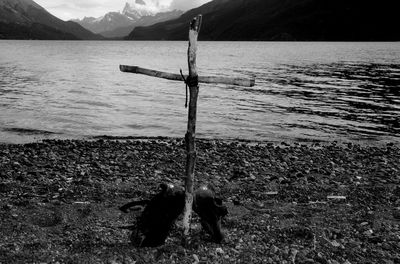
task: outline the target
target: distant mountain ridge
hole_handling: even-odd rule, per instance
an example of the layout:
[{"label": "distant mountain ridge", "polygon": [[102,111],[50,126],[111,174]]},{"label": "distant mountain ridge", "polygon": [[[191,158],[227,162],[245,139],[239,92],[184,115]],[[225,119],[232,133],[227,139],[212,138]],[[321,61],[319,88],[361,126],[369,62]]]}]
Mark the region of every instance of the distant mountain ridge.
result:
[{"label": "distant mountain ridge", "polygon": [[400,32],[397,27],[397,5],[394,0],[374,1],[348,0],[215,0],[191,10],[176,19],[146,27],[136,27],[126,39],[133,40],[187,40],[187,25],[196,14],[203,14],[202,32],[199,36],[200,40],[287,40],[310,41],[387,41],[400,40]]},{"label": "distant mountain ridge", "polygon": [[77,19],[72,21],[77,23],[84,27],[85,28],[95,33],[99,34],[102,32],[107,31],[111,31],[119,27],[129,26],[133,23],[132,22],[128,17],[118,12],[110,12],[105,15],[99,18],[90,17],[86,17],[81,20]]},{"label": "distant mountain ridge", "polygon": [[123,37],[127,35],[137,26],[146,26],[176,18],[180,16],[183,12],[183,11],[176,10],[163,12],[157,12],[155,8],[149,5],[143,0],[137,0],[130,4],[127,1],[121,13],[119,12],[110,12],[99,18],[90,17],[86,17],[82,19],[78,19],[72,20],[87,29],[93,32],[104,36],[110,38]]},{"label": "distant mountain ridge", "polygon": [[102,37],[87,30],[78,24],[70,21],[66,22],[52,15],[34,1],[30,0],[0,0],[0,38],[35,39],[69,39],[73,40],[82,39],[93,40],[102,39]]},{"label": "distant mountain ridge", "polygon": [[100,32],[101,35],[108,38],[121,38],[121,39],[129,34],[135,27],[142,26],[147,26],[166,21],[177,18],[178,17],[183,14],[183,11],[178,10],[174,10],[172,11],[157,13],[152,16],[144,16],[139,19],[131,24],[127,26],[118,27],[114,29],[106,31]]}]

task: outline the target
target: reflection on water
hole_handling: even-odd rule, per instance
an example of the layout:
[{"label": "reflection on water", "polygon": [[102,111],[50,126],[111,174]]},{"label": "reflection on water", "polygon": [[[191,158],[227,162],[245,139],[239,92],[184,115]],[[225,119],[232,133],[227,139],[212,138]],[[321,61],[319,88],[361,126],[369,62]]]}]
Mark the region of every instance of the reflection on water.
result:
[{"label": "reflection on water", "polygon": [[[390,64],[333,63],[329,64],[293,65],[283,65],[275,70],[273,76],[264,80],[274,84],[273,88],[264,92],[293,99],[295,105],[277,105],[288,113],[295,113],[312,117],[324,117],[324,122],[308,120],[314,124],[313,129],[323,129],[342,134],[357,134],[364,136],[379,134],[386,134],[396,136],[400,130],[400,65]],[[287,124],[293,128],[297,125]],[[347,121],[346,125],[341,125]]]},{"label": "reflection on water", "polygon": [[[257,85],[251,88],[219,85],[200,85],[197,132],[199,137],[240,138],[253,140],[352,141],[375,143],[389,141],[400,142],[400,46],[396,43],[288,43],[266,42],[200,42],[198,64],[201,75],[241,76],[255,76]],[[119,64],[139,65],[143,67],[175,72],[186,66],[187,42],[80,42],[0,41],[0,142],[18,142],[41,138],[105,135],[124,136],[183,136],[186,129],[187,111],[184,107],[185,91],[183,84],[144,76],[122,73],[118,69]]]}]

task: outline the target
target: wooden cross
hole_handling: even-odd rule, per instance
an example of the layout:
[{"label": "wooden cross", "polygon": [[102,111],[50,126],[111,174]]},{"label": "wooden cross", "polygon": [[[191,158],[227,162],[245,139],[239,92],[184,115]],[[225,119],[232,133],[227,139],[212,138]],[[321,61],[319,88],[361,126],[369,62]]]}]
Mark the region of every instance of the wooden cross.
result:
[{"label": "wooden cross", "polygon": [[189,33],[188,61],[189,75],[187,76],[147,69],[136,66],[119,65],[122,72],[127,72],[146,75],[161,78],[178,81],[182,81],[182,77],[184,77],[186,83],[189,87],[189,95],[190,93],[188,116],[187,132],[185,136],[186,152],[187,153],[185,175],[185,204],[183,220],[184,232],[184,239],[188,237],[190,229],[190,223],[192,211],[193,197],[193,186],[195,166],[196,157],[195,138],[197,103],[199,88],[198,83],[215,83],[233,85],[237,85],[251,87],[255,85],[255,79],[232,78],[212,76],[198,76],[196,63],[197,41],[201,26],[202,16],[200,15],[194,18],[190,24]]}]

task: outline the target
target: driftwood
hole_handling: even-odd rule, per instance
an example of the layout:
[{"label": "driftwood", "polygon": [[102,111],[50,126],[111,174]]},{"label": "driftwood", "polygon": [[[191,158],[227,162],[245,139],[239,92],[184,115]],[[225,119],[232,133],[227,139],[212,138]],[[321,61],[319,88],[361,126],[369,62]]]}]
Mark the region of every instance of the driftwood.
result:
[{"label": "driftwood", "polygon": [[[200,30],[202,20],[202,16],[199,15],[193,19],[190,25],[189,32],[188,62],[189,72],[187,76],[176,74],[147,69],[135,66],[120,65],[120,71],[140,74],[177,81],[184,81],[189,88],[190,95],[189,100],[189,105],[187,131],[185,135],[186,152],[187,154],[185,172],[185,200],[183,216],[184,238],[186,243],[189,242],[190,225],[193,205],[193,187],[196,156],[195,135],[196,125],[197,103],[199,88],[199,83],[209,83],[233,85],[237,85],[251,87],[255,85],[255,79],[221,77],[205,76],[198,76],[196,64],[197,41]],[[221,241],[223,237],[219,227],[209,231],[214,234],[216,241]],[[214,231],[218,229],[220,234]]]},{"label": "driftwood", "polygon": [[198,15],[190,24],[189,35],[188,58],[189,75],[187,80],[188,80],[190,96],[189,103],[188,119],[187,132],[185,136],[186,151],[187,155],[185,172],[186,176],[185,181],[185,203],[183,219],[184,234],[184,238],[189,238],[191,215],[192,215],[193,193],[193,185],[196,156],[195,139],[196,120],[197,108],[197,103],[199,88],[197,81],[198,78],[196,62],[197,40],[201,25],[202,20],[202,16]]},{"label": "driftwood", "polygon": [[[149,69],[143,68],[136,66],[120,65],[120,71],[124,72],[140,74],[160,78],[177,81],[182,81],[182,76],[179,74],[165,72]],[[255,85],[255,79],[239,78],[222,77],[214,76],[198,76],[198,83],[211,83],[218,84],[235,85],[247,87],[251,87]],[[184,75],[185,78],[189,77]]]}]

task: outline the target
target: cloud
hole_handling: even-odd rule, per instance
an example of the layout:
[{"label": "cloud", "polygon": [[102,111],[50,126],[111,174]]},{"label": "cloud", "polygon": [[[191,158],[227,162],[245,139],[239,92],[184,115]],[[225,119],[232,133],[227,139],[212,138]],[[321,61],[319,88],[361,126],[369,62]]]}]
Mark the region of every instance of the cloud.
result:
[{"label": "cloud", "polygon": [[173,0],[170,5],[170,8],[173,9],[183,10],[185,11],[199,6],[203,4],[212,1],[210,0]]},{"label": "cloud", "polygon": [[[143,0],[148,4],[153,5],[161,10],[172,10],[177,9],[185,11],[199,6],[207,2],[212,1],[210,0]],[[133,2],[136,0],[126,0],[129,2]]]},{"label": "cloud", "polygon": [[[102,16],[108,12],[115,11],[121,11],[123,8],[126,2],[132,3],[136,0],[33,0],[54,15],[64,20],[74,19],[75,18],[82,18],[85,16],[89,16],[98,17]],[[170,10],[177,9],[186,11],[187,10],[193,8],[210,1],[211,0],[146,0],[144,1],[153,6],[157,10],[164,11],[170,9]]]},{"label": "cloud", "polygon": [[89,16],[98,17],[103,15],[108,12],[113,11],[118,11],[122,9],[124,5],[127,0],[68,0],[34,0],[36,2],[47,10],[52,14],[64,20],[67,20],[77,18],[81,18],[85,16]]}]

